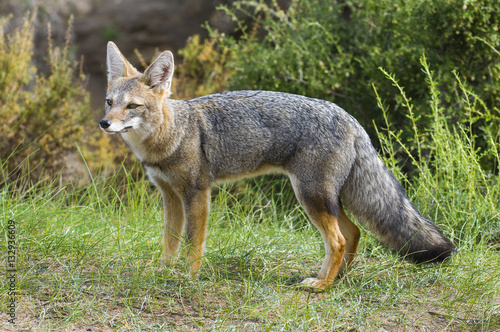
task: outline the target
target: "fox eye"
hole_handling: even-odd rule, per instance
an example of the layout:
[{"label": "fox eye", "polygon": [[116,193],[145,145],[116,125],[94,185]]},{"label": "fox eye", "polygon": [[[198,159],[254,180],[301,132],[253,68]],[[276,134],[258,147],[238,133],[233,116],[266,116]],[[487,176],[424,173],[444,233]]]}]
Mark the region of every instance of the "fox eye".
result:
[{"label": "fox eye", "polygon": [[134,103],[131,103],[127,105],[127,109],[135,109],[140,106],[142,106]]},{"label": "fox eye", "polygon": [[110,99],[106,99],[106,103],[108,106],[112,106],[113,105],[113,101]]}]

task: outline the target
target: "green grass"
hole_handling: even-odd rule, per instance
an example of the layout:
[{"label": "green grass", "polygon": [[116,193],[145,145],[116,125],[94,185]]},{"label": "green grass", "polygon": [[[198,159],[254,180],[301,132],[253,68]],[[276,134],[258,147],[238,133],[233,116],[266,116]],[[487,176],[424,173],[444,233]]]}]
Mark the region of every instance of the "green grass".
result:
[{"label": "green grass", "polygon": [[[111,180],[94,174],[90,186],[80,189],[49,184],[31,184],[26,176],[13,183],[3,183],[0,190],[1,252],[7,250],[7,222],[12,219],[16,225],[17,258],[16,287],[16,326],[11,326],[7,321],[9,287],[6,278],[0,278],[0,330],[71,331],[166,331],[174,330],[239,331],[497,331],[500,327],[500,272],[499,241],[500,220],[498,168],[499,136],[472,118],[489,112],[459,78],[460,92],[469,104],[470,122],[450,126],[446,120],[446,111],[441,107],[431,71],[423,57],[422,64],[429,83],[429,105],[435,120],[432,132],[420,132],[419,119],[412,116],[411,101],[392,75],[387,76],[398,89],[414,128],[414,143],[407,145],[389,122],[379,133],[385,162],[402,181],[413,201],[425,215],[433,219],[458,246],[458,251],[451,260],[441,265],[416,265],[403,261],[389,252],[372,236],[363,230],[359,253],[353,268],[324,293],[310,293],[295,286],[304,278],[314,276],[319,270],[323,256],[323,246],[319,234],[310,224],[295,200],[287,179],[270,176],[214,188],[204,262],[198,280],[190,280],[186,274],[184,244],[174,268],[159,269],[162,216],[159,193],[144,179],[135,180],[123,169]],[[480,128],[490,140],[490,145],[477,149],[474,132]],[[400,158],[409,159],[414,171],[410,180],[398,167]],[[0,255],[0,268],[4,271],[7,266],[7,256]],[[379,97],[382,112],[387,111]],[[485,160],[494,164],[482,165]]]},{"label": "green grass", "polygon": [[[121,187],[88,187],[77,201],[71,193],[46,188],[21,195],[3,188],[2,218],[15,220],[17,227],[18,254],[17,259],[17,327],[21,329],[46,330],[98,328],[108,330],[330,330],[412,330],[423,328],[430,330],[477,330],[492,331],[500,327],[499,304],[499,282],[500,262],[498,253],[479,245],[474,251],[460,250],[450,263],[443,265],[417,266],[402,261],[388,252],[370,237],[363,237],[355,267],[324,294],[314,294],[295,288],[297,282],[318,272],[323,253],[321,240],[316,230],[307,223],[301,209],[297,207],[284,210],[277,203],[283,198],[270,191],[286,184],[283,179],[263,178],[259,183],[261,188],[236,200],[234,192],[245,188],[246,182],[236,187],[220,188],[213,201],[205,260],[198,280],[189,280],[185,273],[183,249],[175,268],[158,269],[161,234],[161,210],[158,194],[150,189],[146,180]],[[118,203],[119,192],[126,196]],[[6,291],[6,285],[2,284],[2,298]]]}]

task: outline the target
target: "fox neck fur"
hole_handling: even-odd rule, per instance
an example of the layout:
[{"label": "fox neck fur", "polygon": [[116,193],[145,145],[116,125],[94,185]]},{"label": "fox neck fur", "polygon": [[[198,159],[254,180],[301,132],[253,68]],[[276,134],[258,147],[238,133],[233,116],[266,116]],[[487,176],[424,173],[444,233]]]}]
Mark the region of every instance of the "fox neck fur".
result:
[{"label": "fox neck fur", "polygon": [[[181,102],[169,99],[165,96],[162,103],[156,103],[160,105],[160,111],[152,109],[149,112],[153,120],[147,125],[142,126],[139,130],[125,132],[121,134],[124,141],[129,147],[132,152],[138,157],[141,162],[153,164],[165,159],[174,153],[178,148],[185,135],[185,120],[187,114],[182,113],[183,107],[176,107],[176,104],[181,104]],[[174,113],[173,109],[177,110]]]}]

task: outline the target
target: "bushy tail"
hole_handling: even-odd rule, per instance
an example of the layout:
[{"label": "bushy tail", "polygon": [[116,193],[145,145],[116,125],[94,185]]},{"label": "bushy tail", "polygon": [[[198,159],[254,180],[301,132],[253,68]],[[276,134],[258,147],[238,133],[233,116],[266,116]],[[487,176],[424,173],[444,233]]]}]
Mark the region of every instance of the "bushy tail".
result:
[{"label": "bushy tail", "polygon": [[416,262],[435,262],[442,261],[449,257],[456,248],[454,244],[442,234],[432,221],[423,217],[415,207],[411,204],[402,187],[392,174],[385,166],[378,156],[367,135],[362,135],[356,143],[356,160],[342,189],[341,196],[342,202],[355,217],[365,222],[368,228],[392,249],[407,258]]}]

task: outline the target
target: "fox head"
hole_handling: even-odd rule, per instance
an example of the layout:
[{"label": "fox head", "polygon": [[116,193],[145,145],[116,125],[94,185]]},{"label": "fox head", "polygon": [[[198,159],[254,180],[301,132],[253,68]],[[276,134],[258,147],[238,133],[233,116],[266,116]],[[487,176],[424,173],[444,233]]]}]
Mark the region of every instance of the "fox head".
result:
[{"label": "fox head", "polygon": [[128,62],[113,42],[109,42],[107,48],[107,74],[108,84],[105,103],[105,114],[99,123],[102,130],[110,134],[114,134],[130,132],[152,131],[154,126],[163,122],[162,106],[164,99],[170,96],[174,65],[173,54],[169,51],[162,52],[142,74]]}]

